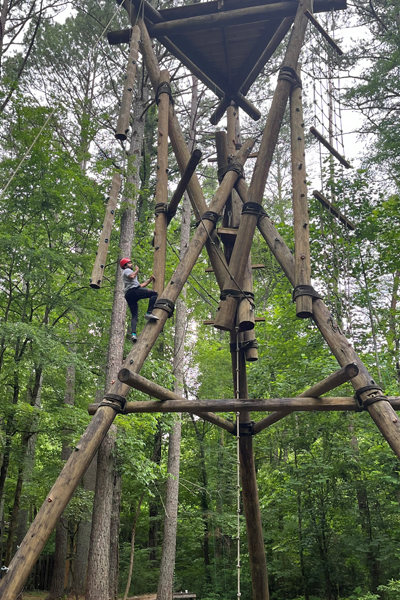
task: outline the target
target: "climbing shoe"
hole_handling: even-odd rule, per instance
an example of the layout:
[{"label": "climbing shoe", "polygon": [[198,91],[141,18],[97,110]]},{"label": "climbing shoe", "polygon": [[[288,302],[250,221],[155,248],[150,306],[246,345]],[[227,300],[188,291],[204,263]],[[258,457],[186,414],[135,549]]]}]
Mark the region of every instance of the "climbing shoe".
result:
[{"label": "climbing shoe", "polygon": [[159,320],[159,317],[151,313],[146,313],[144,318],[147,320],[151,321],[152,320],[154,321]]},{"label": "climbing shoe", "polygon": [[137,341],[137,337],[136,333],[132,333],[131,338],[132,343],[135,343]]}]

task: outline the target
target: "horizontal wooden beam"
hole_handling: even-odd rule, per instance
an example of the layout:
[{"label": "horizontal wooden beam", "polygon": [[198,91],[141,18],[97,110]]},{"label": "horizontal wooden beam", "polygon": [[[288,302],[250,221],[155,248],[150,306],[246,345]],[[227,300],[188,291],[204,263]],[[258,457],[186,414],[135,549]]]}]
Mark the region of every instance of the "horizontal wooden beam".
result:
[{"label": "horizontal wooden beam", "polygon": [[305,14],[308,19],[321,34],[331,46],[337,53],[339,56],[343,56],[343,52],[336,43],[329,35],[322,26],[315,18],[310,11],[306,10]]},{"label": "horizontal wooden beam", "polygon": [[[181,397],[173,392],[151,381],[150,381],[136,373],[132,372],[128,369],[121,369],[118,375],[118,379],[122,382],[138,390],[162,401],[171,400],[171,401],[186,402],[186,399]],[[192,412],[207,421],[217,425],[232,434],[235,425],[223,418],[208,412],[200,413]],[[98,405],[89,405],[89,414],[93,414],[96,412],[90,412],[92,410]]]},{"label": "horizontal wooden beam", "polygon": [[242,8],[230,11],[223,11],[216,13],[199,16],[161,22],[150,27],[149,34],[153,37],[186,34],[190,32],[207,30],[213,28],[227,27],[232,25],[252,23],[262,20],[269,20],[288,17],[295,16],[298,6],[298,1],[289,0],[272,4]]},{"label": "horizontal wooden beam", "polygon": [[321,204],[321,205],[337,218],[338,220],[350,230],[354,231],[357,227],[346,217],[328,200],[318,191],[314,189],[313,195]]},{"label": "horizontal wooden beam", "polygon": [[[174,20],[187,17],[191,17],[204,15],[253,6],[276,3],[274,0],[224,0],[224,3],[219,0],[213,0],[205,2],[198,2],[191,4],[187,4],[170,8],[160,9],[160,13],[165,20]],[[346,0],[315,0],[313,4],[313,13],[334,11],[346,9],[347,5]]]},{"label": "horizontal wooden beam", "polygon": [[[357,401],[352,397],[328,397],[320,398],[305,397],[301,398],[284,398],[262,399],[193,400],[181,399],[183,400],[147,401],[127,402],[125,412],[130,414],[149,413],[185,412],[199,414],[211,410],[217,412],[252,411],[299,411],[303,412],[318,411],[358,411],[360,407]],[[389,397],[388,400],[394,409],[400,409],[400,397]],[[93,414],[98,409],[98,404],[90,404],[89,409],[89,414]]]},{"label": "horizontal wooden beam", "polygon": [[315,138],[323,145],[327,148],[330,153],[344,166],[348,169],[353,167],[339,152],[338,153],[335,149],[318,131],[315,127],[310,127],[310,131]]}]

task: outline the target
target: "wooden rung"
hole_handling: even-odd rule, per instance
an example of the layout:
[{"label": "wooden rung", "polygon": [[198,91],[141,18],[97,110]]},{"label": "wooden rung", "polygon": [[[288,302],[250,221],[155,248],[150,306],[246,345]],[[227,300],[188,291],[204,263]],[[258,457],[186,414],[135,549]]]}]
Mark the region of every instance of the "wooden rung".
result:
[{"label": "wooden rung", "polygon": [[314,189],[313,195],[321,204],[321,205],[337,218],[338,220],[350,230],[354,231],[357,227],[349,220],[328,200],[318,191]]},{"label": "wooden rung", "polygon": [[[204,326],[205,325],[214,325],[214,320],[207,320],[203,321]],[[255,322],[265,322],[266,319],[265,318],[257,317],[255,318]]]},{"label": "wooden rung", "polygon": [[352,168],[351,164],[342,156],[338,153],[328,141],[313,127],[312,128],[311,126],[310,131],[318,141],[324,145],[334,157],[338,159],[341,164],[347,168]]},{"label": "wooden rung", "polygon": [[335,51],[336,51],[339,56],[343,56],[343,52],[336,43],[329,35],[325,30],[315,18],[308,10],[305,10],[304,13],[308,19],[321,34]]},{"label": "wooden rung", "polygon": [[[253,269],[261,269],[265,268],[265,264],[255,264],[250,267]],[[214,272],[213,268],[211,267],[205,269],[205,272]]]},{"label": "wooden rung", "polygon": [[219,227],[216,231],[218,235],[221,239],[224,244],[229,243],[233,245],[237,237],[238,229],[233,228]]}]

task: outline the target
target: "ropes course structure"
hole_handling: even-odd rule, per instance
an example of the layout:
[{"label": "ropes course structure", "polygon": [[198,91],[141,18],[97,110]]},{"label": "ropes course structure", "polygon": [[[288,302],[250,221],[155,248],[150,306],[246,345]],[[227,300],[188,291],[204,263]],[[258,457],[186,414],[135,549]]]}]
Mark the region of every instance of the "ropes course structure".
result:
[{"label": "ropes course structure", "polygon": [[[394,409],[400,408],[400,397],[387,397],[351,345],[322,297],[311,285],[311,270],[301,71],[299,61],[308,25],[337,52],[338,46],[313,14],[345,9],[345,0],[302,0],[295,2],[262,3],[258,0],[231,0],[203,2],[157,10],[145,0],[118,0],[118,7],[126,10],[130,25],[124,30],[107,33],[110,44],[130,44],[129,59],[116,139],[126,136],[137,68],[137,51],[141,54],[156,97],[158,114],[157,147],[157,182],[155,204],[154,269],[158,296],[154,309],[155,319],[148,321],[100,403],[88,406],[93,418],[58,477],[14,557],[2,582],[2,600],[15,600],[65,508],[117,414],[187,412],[216,426],[236,437],[237,535],[237,596],[241,597],[240,514],[242,502],[246,526],[248,552],[254,600],[269,600],[267,566],[252,437],[295,411],[367,411],[396,455],[400,458],[400,424]],[[258,360],[251,254],[256,227],[291,284],[297,318],[313,320],[339,364],[338,370],[294,398],[252,398],[248,387],[246,363]],[[220,299],[213,324],[216,329],[229,332],[232,374],[233,399],[189,400],[139,375],[168,318],[173,315],[176,302],[204,247],[207,251],[220,292]],[[172,103],[169,71],[161,70],[151,40],[156,39],[218,97],[218,104],[211,118],[214,126],[227,113],[227,132],[218,131],[215,136],[220,185],[207,206],[195,169],[189,169],[193,153],[187,146]],[[263,208],[263,196],[280,130],[288,103],[290,116],[292,169],[292,190],[295,250],[293,254]],[[267,62],[291,29],[250,183],[246,183],[243,168],[254,146],[254,139],[241,140],[237,121],[239,109],[257,121],[262,114],[246,96]],[[333,102],[336,93],[330,76],[325,80],[323,62],[315,70],[315,98],[320,108],[312,134],[346,168],[351,167],[344,157],[340,110]],[[170,280],[165,282],[167,231],[185,189],[189,197],[198,226]],[[92,287],[100,287],[109,247],[109,238],[121,176],[116,173],[91,281]],[[175,201],[168,201],[168,138],[182,174]],[[329,200],[323,195],[324,189],[316,197],[346,229],[352,230],[353,225],[334,204],[334,196]],[[355,397],[322,397],[347,381],[354,387]],[[153,400],[126,402],[131,388],[147,393]],[[251,419],[254,411],[271,412],[257,423]],[[218,413],[236,413],[235,423]]]}]

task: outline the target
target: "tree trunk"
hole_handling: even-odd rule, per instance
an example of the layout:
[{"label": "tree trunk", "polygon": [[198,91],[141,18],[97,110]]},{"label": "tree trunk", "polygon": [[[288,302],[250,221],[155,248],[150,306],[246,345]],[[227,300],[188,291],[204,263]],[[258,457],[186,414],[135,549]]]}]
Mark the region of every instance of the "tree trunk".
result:
[{"label": "tree trunk", "polygon": [[130,558],[129,569],[126,587],[124,594],[123,600],[127,600],[127,597],[129,592],[132,576],[134,555],[136,526],[137,522],[140,512],[141,505],[144,498],[145,492],[143,492],[140,498],[136,512],[132,528],[131,541],[131,547]]},{"label": "tree trunk", "polygon": [[[158,537],[158,527],[159,509],[157,500],[154,497],[149,503],[149,533],[148,537],[149,559],[152,563],[155,563],[157,557]],[[158,421],[157,429],[154,439],[154,441],[152,461],[159,465],[161,462],[161,449],[162,435],[160,421]]]},{"label": "tree trunk", "polygon": [[119,553],[119,539],[120,517],[120,510],[122,487],[122,478],[121,473],[117,471],[115,475],[114,483],[111,520],[110,543],[110,571],[109,594],[110,600],[116,600],[118,592]]}]

